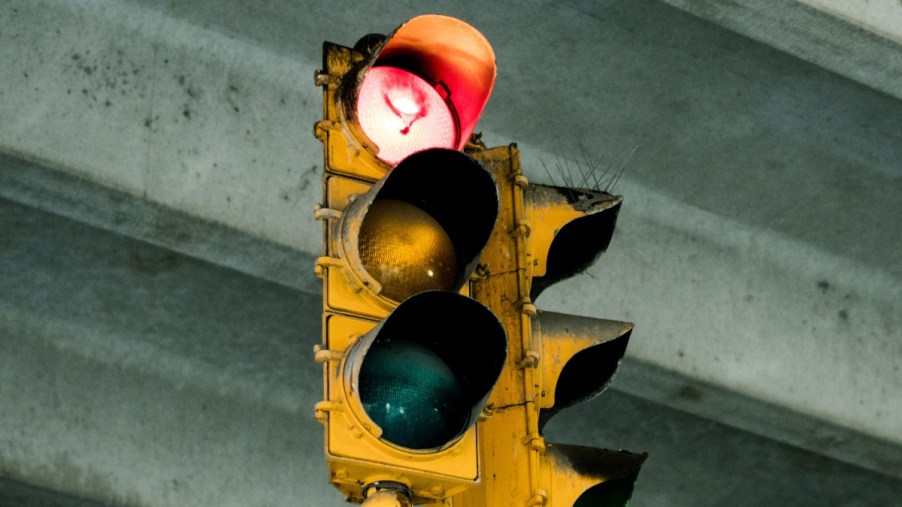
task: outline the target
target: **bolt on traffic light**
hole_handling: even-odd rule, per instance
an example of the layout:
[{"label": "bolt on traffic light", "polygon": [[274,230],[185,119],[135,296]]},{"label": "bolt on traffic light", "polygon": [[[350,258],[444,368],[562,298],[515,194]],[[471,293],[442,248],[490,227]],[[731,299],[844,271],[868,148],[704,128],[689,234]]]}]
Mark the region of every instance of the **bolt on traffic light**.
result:
[{"label": "bolt on traffic light", "polygon": [[314,353],[324,372],[324,400],[316,405],[316,417],[325,425],[325,454],[331,482],[351,501],[390,505],[431,502],[455,506],[488,505],[624,505],[646,455],[546,443],[541,433],[547,421],[561,409],[600,394],[617,370],[633,324],[538,311],[533,302],[548,286],[584,271],[609,245],[622,199],[602,191],[531,184],[522,173],[516,145],[488,149],[472,134],[494,84],[496,70],[493,51],[483,35],[462,21],[432,14],[407,21],[388,36],[366,35],[352,49],[325,42],[323,65],[315,80],[323,89],[323,118],[313,130],[324,145],[323,201],[315,215],[324,222],[324,251],[315,268],[323,283],[323,340]]}]

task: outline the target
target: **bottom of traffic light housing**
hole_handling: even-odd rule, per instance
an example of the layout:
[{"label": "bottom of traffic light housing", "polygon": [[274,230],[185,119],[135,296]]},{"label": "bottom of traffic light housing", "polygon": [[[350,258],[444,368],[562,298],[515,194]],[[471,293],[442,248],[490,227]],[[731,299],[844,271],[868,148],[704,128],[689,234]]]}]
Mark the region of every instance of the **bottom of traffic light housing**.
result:
[{"label": "bottom of traffic light housing", "polygon": [[393,481],[381,481],[369,484],[363,487],[363,507],[410,507],[413,505],[412,494],[410,490],[405,484]]}]

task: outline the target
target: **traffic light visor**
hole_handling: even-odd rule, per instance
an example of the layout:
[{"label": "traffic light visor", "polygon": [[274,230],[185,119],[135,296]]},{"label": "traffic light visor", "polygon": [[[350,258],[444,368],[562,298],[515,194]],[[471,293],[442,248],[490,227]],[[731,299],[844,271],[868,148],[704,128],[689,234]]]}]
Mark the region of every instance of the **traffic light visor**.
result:
[{"label": "traffic light visor", "polygon": [[638,474],[648,454],[642,454],[572,445],[547,443],[546,453],[547,463],[547,471],[552,488],[552,496],[555,500],[555,505],[571,505],[575,507],[619,507],[629,504]]},{"label": "traffic light visor", "polygon": [[375,47],[362,71],[353,99],[353,112],[363,132],[377,146],[377,158],[392,166],[412,153],[430,148],[462,149],[472,133],[492,90],[496,75],[494,53],[488,41],[475,28],[460,20],[442,15],[424,15],[412,19],[402,25]]},{"label": "traffic light visor", "polygon": [[494,314],[476,301],[456,293],[443,291],[427,291],[406,300],[375,329],[359,341],[350,354],[345,367],[352,393],[358,393],[360,404],[367,417],[380,428],[382,440],[403,448],[415,450],[433,450],[454,442],[474,423],[499,375],[506,356],[506,340],[504,331]]},{"label": "traffic light visor", "polygon": [[524,198],[535,222],[549,224],[542,228],[536,227],[532,232],[533,254],[536,262],[529,299],[535,301],[545,288],[584,271],[606,250],[612,238],[622,198],[603,191],[531,184],[525,189]]},{"label": "traffic light visor", "polygon": [[399,164],[366,194],[360,197],[350,206],[342,223],[342,242],[345,254],[356,273],[370,290],[394,302],[399,302],[416,293],[428,290],[459,290],[466,281],[495,224],[498,212],[498,194],[492,176],[477,162],[467,155],[453,150],[431,149],[411,155]]},{"label": "traffic light visor", "polygon": [[545,389],[539,402],[540,410],[539,425],[540,431],[552,416],[563,409],[598,395],[606,388],[618,369],[626,350],[633,325],[629,323],[542,311],[538,313],[534,326],[535,332],[540,336],[543,357],[555,358],[555,360],[542,362],[541,369]]}]

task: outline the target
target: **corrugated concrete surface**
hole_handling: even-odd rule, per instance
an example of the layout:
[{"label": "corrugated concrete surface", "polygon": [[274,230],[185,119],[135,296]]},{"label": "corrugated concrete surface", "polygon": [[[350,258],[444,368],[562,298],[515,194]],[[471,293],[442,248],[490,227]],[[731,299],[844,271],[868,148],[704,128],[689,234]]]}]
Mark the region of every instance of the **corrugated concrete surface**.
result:
[{"label": "corrugated concrete surface", "polygon": [[[628,197],[605,280],[580,279],[545,297],[544,305],[639,321],[633,356],[760,398],[902,443],[899,359],[900,285],[902,235],[887,232],[900,213],[902,106],[901,102],[654,1],[593,3],[458,5],[441,9],[474,22],[494,44],[499,62],[499,80],[483,121],[491,144],[514,140],[523,143],[527,175],[547,180],[540,162],[550,165],[580,145],[604,164],[616,166],[638,145],[618,189]],[[318,198],[319,145],[308,132],[320,111],[320,92],[310,84],[323,39],[349,43],[365,31],[386,30],[424,8],[408,3],[390,9],[374,4],[341,11],[321,4],[222,2],[214,9],[202,2],[11,1],[3,11],[0,51],[6,66],[0,89],[0,149],[154,202],[309,253],[318,251],[320,235],[309,208]]]},{"label": "corrugated concrete surface", "polygon": [[[596,2],[458,3],[429,8],[462,17],[484,32],[496,49],[500,77],[482,123],[488,144],[520,142],[527,174],[535,181],[563,180],[557,162],[584,153],[615,171],[636,147],[617,190],[627,197],[611,250],[591,273],[549,290],[538,303],[542,308],[636,321],[629,357],[672,371],[718,392],[734,393],[832,427],[807,442],[797,430],[762,428],[677,401],[671,405],[885,473],[899,469],[892,444],[881,455],[879,442],[902,443],[902,360],[902,238],[894,226],[902,212],[902,105],[901,101],[653,0]],[[351,44],[363,33],[388,30],[425,8],[413,2],[336,7],[328,2],[288,3],[276,0],[207,2],[6,0],[0,10],[0,196],[147,241],[295,289],[316,291],[307,261],[319,251],[320,226],[312,219],[312,206],[319,198],[320,149],[310,130],[320,113],[320,92],[311,83],[322,40]],[[837,36],[818,50],[802,32],[792,30],[785,49],[881,89],[899,73],[897,46],[846,31],[837,21],[815,16]],[[8,323],[49,326],[48,337],[98,319],[88,313],[47,321],[11,312]],[[780,47],[761,32],[768,25],[723,9],[698,13]],[[196,367],[139,345],[135,365],[149,364],[159,377]],[[821,61],[848,36],[867,58],[860,64],[840,51],[846,70]],[[53,361],[91,369],[78,359],[85,342],[74,342]],[[115,458],[88,454],[68,468],[82,474],[90,462]],[[629,392],[660,402],[642,378]],[[245,396],[270,390],[255,379],[241,384]],[[288,390],[270,394],[307,415]],[[81,333],[97,345],[110,330],[90,328]],[[64,435],[69,429],[60,421],[43,429],[47,435]],[[197,374],[229,385],[233,374]],[[40,476],[41,467],[27,460],[16,465]],[[70,386],[94,395],[92,380]],[[169,260],[155,260],[148,269],[166,271]],[[135,351],[104,351],[124,361]],[[122,502],[129,498],[115,482],[110,488]],[[742,5],[735,2],[705,2],[706,7]],[[190,405],[191,393],[172,403]],[[733,23],[745,19],[757,32]],[[158,308],[160,319],[175,309]]]},{"label": "corrugated concrete surface", "polygon": [[[321,396],[321,367],[312,361],[311,347],[319,341],[319,296],[279,285],[0,199],[0,278],[4,287],[0,303],[0,475],[67,493],[57,501],[50,491],[0,480],[0,505],[9,498],[42,501],[33,505],[87,505],[68,495],[117,506],[283,506],[342,505],[342,497],[328,485],[322,454],[322,429],[312,418],[312,406]],[[841,462],[628,394],[620,386],[636,383],[636,375],[655,371],[629,361],[612,389],[599,398],[557,415],[545,431],[550,441],[648,451],[651,456],[642,473],[633,505],[889,505],[900,495],[902,480]],[[712,393],[683,376],[676,398],[700,405]],[[665,391],[680,384],[646,380],[639,383]],[[750,414],[734,402],[732,415]]]}]

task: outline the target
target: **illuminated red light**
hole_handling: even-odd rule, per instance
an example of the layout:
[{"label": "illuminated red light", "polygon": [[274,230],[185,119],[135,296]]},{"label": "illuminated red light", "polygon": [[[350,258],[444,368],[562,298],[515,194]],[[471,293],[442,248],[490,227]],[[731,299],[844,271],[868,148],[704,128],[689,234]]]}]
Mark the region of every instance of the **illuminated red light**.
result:
[{"label": "illuminated red light", "polygon": [[395,67],[375,66],[367,72],[358,90],[357,115],[359,123],[364,132],[378,147],[378,158],[386,163],[394,165],[413,153],[430,148],[457,148],[459,132],[455,116],[439,92],[429,83],[415,74]]}]

